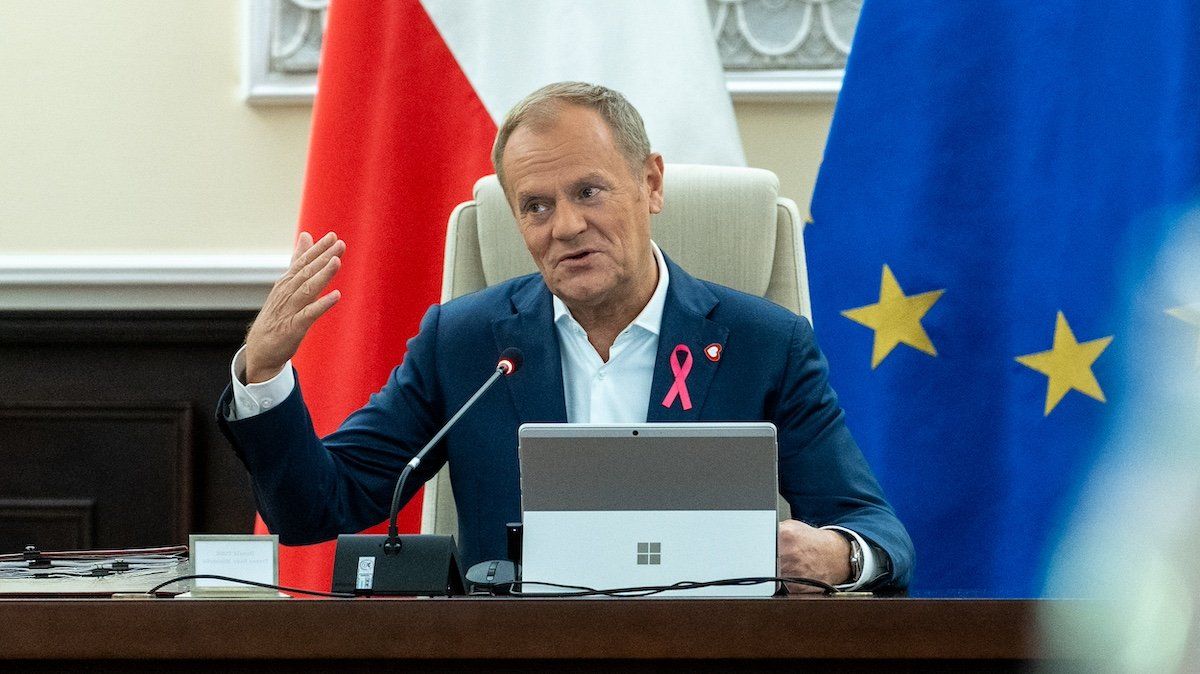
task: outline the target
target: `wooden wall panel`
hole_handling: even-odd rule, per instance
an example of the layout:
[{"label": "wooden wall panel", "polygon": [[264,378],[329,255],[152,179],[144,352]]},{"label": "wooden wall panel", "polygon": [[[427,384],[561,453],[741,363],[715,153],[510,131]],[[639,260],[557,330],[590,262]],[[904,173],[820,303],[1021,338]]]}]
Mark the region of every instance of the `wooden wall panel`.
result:
[{"label": "wooden wall panel", "polygon": [[[240,344],[253,313],[244,311],[0,311],[0,466],[0,497],[14,508],[6,524],[0,507],[0,553],[20,550],[34,520],[27,505],[32,501],[93,501],[88,546],[104,548],[185,543],[189,532],[240,533],[251,530],[254,507],[245,470],[217,429],[213,416],[214,403],[229,378],[229,360]],[[43,534],[47,547],[72,535],[74,525],[59,507],[60,518],[48,520]]]},{"label": "wooden wall panel", "polygon": [[[192,407],[185,401],[141,403],[113,401],[61,401],[0,403],[0,439],[7,469],[0,474],[0,493],[9,498],[83,498],[95,502],[95,540],[104,542],[104,547],[137,547],[186,538],[192,527],[194,506],[191,494],[193,478]],[[31,542],[45,549],[45,541],[0,540],[0,551]]]},{"label": "wooden wall panel", "polygon": [[0,550],[13,551],[22,544],[33,544],[43,550],[84,549],[93,547],[95,499],[0,498]]}]

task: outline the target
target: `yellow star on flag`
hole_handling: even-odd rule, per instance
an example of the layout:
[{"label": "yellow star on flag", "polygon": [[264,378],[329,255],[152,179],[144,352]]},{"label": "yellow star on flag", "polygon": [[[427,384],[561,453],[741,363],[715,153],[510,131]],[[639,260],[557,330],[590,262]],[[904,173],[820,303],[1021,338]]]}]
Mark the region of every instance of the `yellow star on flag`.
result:
[{"label": "yellow star on flag", "polygon": [[1106,402],[1104,394],[1090,367],[1114,339],[1109,336],[1081,343],[1077,341],[1063,312],[1059,311],[1057,316],[1052,350],[1016,357],[1018,362],[1048,377],[1048,385],[1044,411],[1044,416],[1048,416],[1070,389],[1074,389],[1099,401]]},{"label": "yellow star on flag", "polygon": [[944,289],[931,291],[909,296],[905,295],[889,266],[884,264],[882,270],[879,299],[877,303],[843,311],[842,316],[874,330],[874,339],[872,353],[872,369],[876,368],[891,352],[897,345],[902,343],[933,356],[937,355],[936,350],[920,321],[944,293]]},{"label": "yellow star on flag", "polygon": [[[1200,328],[1200,303],[1191,305],[1187,305],[1176,307],[1166,310],[1167,314],[1193,326]],[[1197,334],[1198,339],[1194,365],[1200,369],[1200,330]]]}]

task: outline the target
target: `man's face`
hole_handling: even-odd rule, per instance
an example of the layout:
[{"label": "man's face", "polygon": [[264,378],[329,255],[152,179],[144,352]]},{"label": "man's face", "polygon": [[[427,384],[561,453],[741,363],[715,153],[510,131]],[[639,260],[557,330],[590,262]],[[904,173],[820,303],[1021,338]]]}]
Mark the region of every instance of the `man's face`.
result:
[{"label": "man's face", "polygon": [[550,290],[570,307],[597,309],[619,307],[655,283],[656,264],[650,244],[650,216],[662,209],[662,157],[654,153],[635,174],[615,143],[611,130],[597,112],[577,106],[566,106],[550,126],[543,128],[519,127],[507,140],[503,161],[510,202],[526,244]]}]

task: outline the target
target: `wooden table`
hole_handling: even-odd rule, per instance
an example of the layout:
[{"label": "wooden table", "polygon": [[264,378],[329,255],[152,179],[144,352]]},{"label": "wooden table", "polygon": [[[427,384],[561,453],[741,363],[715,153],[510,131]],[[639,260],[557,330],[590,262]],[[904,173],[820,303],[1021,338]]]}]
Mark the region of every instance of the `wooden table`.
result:
[{"label": "wooden table", "polygon": [[895,671],[1019,671],[1041,658],[1037,628],[1039,601],[836,598],[817,597],[755,600],[457,598],[451,599],[258,600],[118,599],[99,600],[0,600],[0,670],[120,672],[141,671],[188,672],[365,671],[494,672],[572,671],[576,672]]}]

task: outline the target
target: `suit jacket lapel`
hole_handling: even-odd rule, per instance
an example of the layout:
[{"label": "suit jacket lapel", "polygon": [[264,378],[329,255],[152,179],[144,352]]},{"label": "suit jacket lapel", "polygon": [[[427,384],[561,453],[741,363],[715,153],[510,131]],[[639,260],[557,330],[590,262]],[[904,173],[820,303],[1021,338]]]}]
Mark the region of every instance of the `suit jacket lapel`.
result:
[{"label": "suit jacket lapel", "polygon": [[492,326],[498,352],[511,346],[521,350],[524,360],[523,366],[517,373],[505,378],[515,404],[520,422],[563,422],[567,420],[561,361],[557,337],[553,324],[553,312],[550,293],[538,277],[516,290],[510,298],[515,314],[494,321]]},{"label": "suit jacket lapel", "polygon": [[[716,296],[703,284],[689,275],[664,255],[669,270],[670,278],[660,332],[647,418],[650,422],[697,421],[719,362],[711,361],[705,354],[705,348],[715,344],[723,350],[728,334],[727,328],[706,318],[718,303]],[[669,407],[663,405],[677,379],[672,366],[672,354],[678,345],[686,346],[692,357],[691,366],[684,379],[691,403],[690,409],[684,410],[682,397],[675,396]],[[676,360],[677,367],[683,358],[682,353]]]}]

